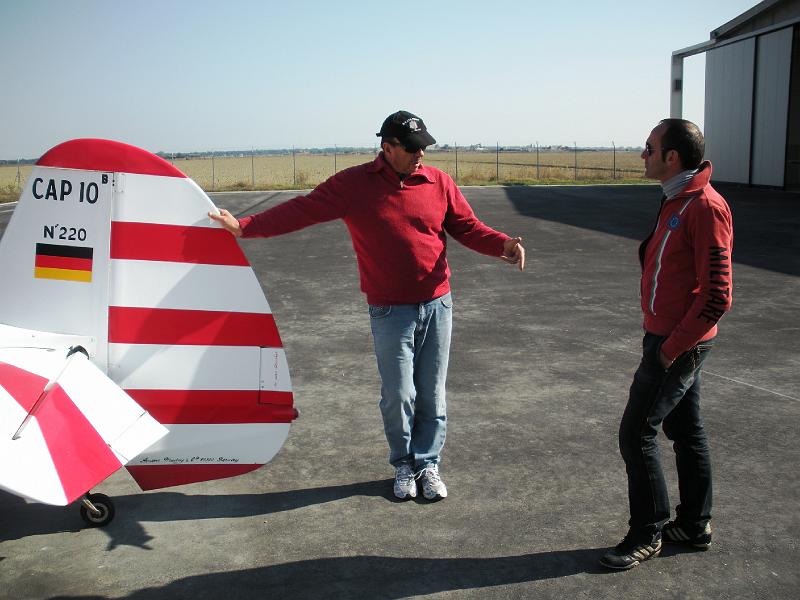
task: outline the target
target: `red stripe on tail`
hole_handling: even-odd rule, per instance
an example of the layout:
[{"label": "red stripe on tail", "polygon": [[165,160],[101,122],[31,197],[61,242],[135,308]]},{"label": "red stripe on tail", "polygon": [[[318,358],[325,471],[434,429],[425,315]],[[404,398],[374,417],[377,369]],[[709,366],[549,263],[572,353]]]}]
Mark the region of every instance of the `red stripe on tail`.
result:
[{"label": "red stripe on tail", "polygon": [[158,421],[165,424],[227,424],[250,423],[289,423],[297,417],[293,406],[293,397],[291,392],[242,391],[232,390],[219,391],[213,390],[159,390],[127,389],[126,392]]},{"label": "red stripe on tail", "polygon": [[109,306],[109,343],[176,345],[246,346],[283,347],[272,314],[148,308]]},{"label": "red stripe on tail", "polygon": [[126,466],[129,472],[143,490],[148,490],[237,476],[261,468],[262,464],[238,464],[234,465],[220,464],[211,464],[207,465],[144,465]]},{"label": "red stripe on tail", "polygon": [[224,229],[148,223],[122,222],[116,221],[111,223],[111,244],[110,255],[112,259],[123,259],[237,266],[250,266],[247,259],[233,236]]},{"label": "red stripe on tail", "polygon": [[37,166],[55,167],[93,171],[119,172],[185,178],[185,174],[164,159],[137,147],[117,141],[93,138],[86,138],[67,141],[54,147],[45,153],[37,162]]}]

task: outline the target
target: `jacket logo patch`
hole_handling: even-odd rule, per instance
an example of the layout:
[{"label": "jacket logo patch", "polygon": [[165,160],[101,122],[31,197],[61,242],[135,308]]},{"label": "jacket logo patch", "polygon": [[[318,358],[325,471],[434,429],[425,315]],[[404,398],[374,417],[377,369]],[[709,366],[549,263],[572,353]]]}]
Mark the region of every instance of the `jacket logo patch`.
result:
[{"label": "jacket logo patch", "polygon": [[667,225],[670,230],[675,230],[679,227],[680,223],[680,218],[678,214],[675,214],[671,215],[668,221]]}]

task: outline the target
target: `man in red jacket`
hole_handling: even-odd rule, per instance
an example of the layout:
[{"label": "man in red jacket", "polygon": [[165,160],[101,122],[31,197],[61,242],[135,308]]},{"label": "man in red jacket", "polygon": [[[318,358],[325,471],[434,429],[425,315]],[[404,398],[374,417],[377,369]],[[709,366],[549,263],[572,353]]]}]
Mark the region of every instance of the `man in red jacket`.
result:
[{"label": "man in red jacket", "polygon": [[338,172],[307,195],[300,196],[258,214],[237,219],[225,210],[208,215],[237,237],[273,237],[319,223],[341,218],[349,231],[357,258],[361,287],[367,299],[378,369],[382,380],[380,407],[390,452],[389,461],[395,468],[394,496],[403,499],[416,497],[419,478],[425,499],[438,500],[448,495],[438,469],[446,432],[445,382],[448,364],[453,307],[449,284],[450,272],[446,258],[446,233],[474,251],[501,258],[524,269],[525,252],[520,240],[494,230],[479,221],[449,174],[421,163],[427,146],[436,143],[420,117],[400,110],[386,118],[379,133],[382,151],[374,161]]},{"label": "man in red jacket", "polygon": [[[621,543],[600,559],[601,564],[612,569],[629,569],[659,554],[663,540],[706,550],[711,542],[712,479],[709,447],[700,412],[701,368],[717,332],[717,323],[732,304],[732,217],[727,203],[710,184],[712,166],[704,160],[704,138],[695,124],[681,119],[665,119],[650,133],[643,154],[646,177],[660,180],[664,194],[654,229],[638,250],[642,267],[641,298],[644,321],[643,357],[635,374],[619,431],[619,445],[627,470],[630,514],[629,531]],[[656,440],[659,425],[675,448],[680,497],[675,520],[670,521],[670,504]]]}]

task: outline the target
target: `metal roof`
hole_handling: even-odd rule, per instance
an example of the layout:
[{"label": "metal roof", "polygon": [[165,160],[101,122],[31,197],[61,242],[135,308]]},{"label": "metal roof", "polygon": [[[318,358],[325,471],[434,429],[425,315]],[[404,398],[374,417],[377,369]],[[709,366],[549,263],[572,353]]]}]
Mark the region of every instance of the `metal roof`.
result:
[{"label": "metal roof", "polygon": [[736,35],[742,27],[759,16],[776,7],[790,4],[792,0],[764,0],[738,16],[710,32],[710,39],[714,40],[720,38],[724,38],[730,34]]}]

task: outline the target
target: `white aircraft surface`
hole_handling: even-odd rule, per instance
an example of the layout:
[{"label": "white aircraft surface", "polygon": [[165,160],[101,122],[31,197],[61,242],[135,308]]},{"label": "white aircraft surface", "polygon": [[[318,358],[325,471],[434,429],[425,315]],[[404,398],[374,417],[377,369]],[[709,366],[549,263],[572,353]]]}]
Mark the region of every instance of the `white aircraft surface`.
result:
[{"label": "white aircraft surface", "polygon": [[82,497],[81,515],[91,525],[105,525],[114,515],[113,503],[104,495],[87,493],[123,464],[143,490],[229,477],[255,470],[272,459],[284,443],[295,413],[287,361],[271,310],[257,279],[235,238],[206,216],[217,208],[197,184],[168,162],[139,148],[109,140],[77,139],[53,147],[34,166],[0,244],[0,488],[39,502],[64,505]]}]

